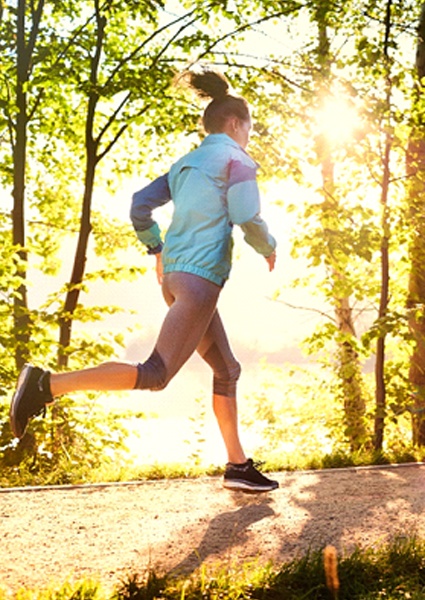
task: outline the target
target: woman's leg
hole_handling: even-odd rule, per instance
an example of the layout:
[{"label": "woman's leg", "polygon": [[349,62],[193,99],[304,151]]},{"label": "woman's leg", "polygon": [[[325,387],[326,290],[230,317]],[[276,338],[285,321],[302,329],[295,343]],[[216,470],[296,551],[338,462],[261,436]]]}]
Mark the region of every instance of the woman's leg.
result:
[{"label": "woman's leg", "polygon": [[128,390],[133,389],[136,383],[137,375],[137,367],[133,365],[119,362],[107,362],[96,367],[64,373],[51,374],[50,379],[50,384],[52,396],[57,396],[77,391],[85,390],[112,391]]},{"label": "woman's leg", "polygon": [[239,437],[238,426],[238,419],[236,395],[236,383],[240,373],[240,366],[233,354],[219,314],[216,310],[205,334],[197,349],[202,358],[210,365],[213,370],[214,375],[213,408],[227,452],[229,462],[239,464],[243,463],[247,460]]},{"label": "woman's leg", "polygon": [[228,462],[239,464],[245,463],[247,459],[241,444],[238,431],[238,421],[236,397],[230,397],[213,394],[213,408],[226,449]]},{"label": "woman's leg", "polygon": [[152,355],[142,364],[134,365],[118,362],[108,362],[95,367],[67,373],[52,374],[48,371],[26,364],[20,374],[10,408],[10,420],[14,436],[21,438],[24,434],[29,420],[44,410],[45,406],[52,403],[53,397],[79,390],[91,390],[108,391],[138,389],[163,389],[195,350],[205,333],[215,309],[220,291],[220,287],[202,278],[187,273],[172,273],[164,277],[163,293],[170,308],[165,319]]},{"label": "woman's leg", "polygon": [[214,312],[220,291],[219,287],[208,281],[194,275],[182,273],[172,273],[164,277],[163,295],[170,308],[162,325],[153,354],[146,362],[139,366],[118,362],[108,362],[95,367],[64,373],[51,374],[50,383],[52,395],[57,396],[72,392],[85,390],[112,391],[137,389],[162,389],[194,352],[208,325]]},{"label": "woman's leg", "polygon": [[213,406],[220,430],[227,450],[228,460],[224,474],[223,484],[227,489],[255,492],[267,492],[275,489],[279,486],[278,482],[269,479],[258,471],[252,459],[247,459],[244,452],[239,438],[236,396],[236,386],[240,371],[240,366],[236,360],[230,348],[226,334],[217,310],[216,310],[205,334],[198,347],[198,352],[213,369],[214,377]]},{"label": "woman's leg", "polygon": [[142,389],[163,389],[195,351],[208,328],[216,307],[221,288],[213,283],[207,280],[192,274],[178,272],[169,274],[164,277],[163,290],[164,297],[169,307],[167,314],[161,328],[153,353],[147,361],[139,366],[139,374],[135,388]]}]

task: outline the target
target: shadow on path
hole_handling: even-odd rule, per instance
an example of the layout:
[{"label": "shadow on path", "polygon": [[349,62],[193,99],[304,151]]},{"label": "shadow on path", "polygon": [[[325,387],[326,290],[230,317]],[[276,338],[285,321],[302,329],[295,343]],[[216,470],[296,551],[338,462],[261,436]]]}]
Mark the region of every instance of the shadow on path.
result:
[{"label": "shadow on path", "polygon": [[219,554],[235,546],[245,544],[249,537],[248,530],[251,525],[275,514],[274,510],[269,505],[274,501],[269,496],[251,497],[244,494],[235,493],[234,498],[235,503],[241,508],[219,514],[211,520],[199,545],[195,548],[181,561],[171,569],[168,574],[175,575],[188,575],[194,572],[210,555]]},{"label": "shadow on path", "polygon": [[[383,542],[394,537],[415,535],[420,529],[424,530],[425,498],[425,471],[413,464],[409,467],[358,469],[347,471],[318,472],[305,479],[305,484],[296,489],[297,475],[289,475],[287,480],[293,490],[290,497],[292,508],[304,515],[297,536],[282,536],[281,557],[297,549],[303,552],[309,549],[322,548],[328,544],[334,545],[338,551],[351,550],[356,546],[369,547],[376,544],[378,538]],[[417,492],[412,494],[413,488]]]}]

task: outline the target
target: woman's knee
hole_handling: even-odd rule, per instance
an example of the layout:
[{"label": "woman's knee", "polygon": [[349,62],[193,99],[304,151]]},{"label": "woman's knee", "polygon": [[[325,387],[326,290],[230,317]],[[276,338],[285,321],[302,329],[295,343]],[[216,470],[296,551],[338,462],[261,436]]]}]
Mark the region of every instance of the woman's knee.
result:
[{"label": "woman's knee", "polygon": [[155,349],[147,360],[143,363],[137,363],[137,369],[138,373],[136,383],[134,389],[139,389],[144,390],[146,389],[158,391],[164,389],[167,385],[170,379],[167,373],[166,367],[158,351]]},{"label": "woman's knee", "polygon": [[241,372],[241,365],[237,361],[230,367],[226,368],[226,370],[219,371],[214,373],[213,392],[216,395],[231,397],[236,397],[236,392],[237,382],[240,376]]}]

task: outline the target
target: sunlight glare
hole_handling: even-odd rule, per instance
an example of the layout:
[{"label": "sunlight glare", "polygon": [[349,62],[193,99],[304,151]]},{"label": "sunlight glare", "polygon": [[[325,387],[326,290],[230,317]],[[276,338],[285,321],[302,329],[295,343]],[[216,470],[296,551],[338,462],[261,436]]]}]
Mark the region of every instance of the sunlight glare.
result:
[{"label": "sunlight glare", "polygon": [[353,136],[355,131],[359,126],[359,120],[357,112],[355,108],[350,102],[343,98],[334,96],[330,96],[323,100],[322,107],[317,114],[317,125],[321,133],[325,135],[332,143],[344,143],[350,140]]}]

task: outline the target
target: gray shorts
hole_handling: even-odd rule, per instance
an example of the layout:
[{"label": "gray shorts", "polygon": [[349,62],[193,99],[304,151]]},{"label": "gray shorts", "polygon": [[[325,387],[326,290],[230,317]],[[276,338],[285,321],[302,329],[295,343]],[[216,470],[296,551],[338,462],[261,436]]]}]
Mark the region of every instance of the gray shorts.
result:
[{"label": "gray shorts", "polygon": [[217,285],[201,277],[188,273],[174,272],[164,275],[162,291],[169,309],[163,323],[153,352],[146,362],[137,364],[138,376],[135,388],[157,390],[163,389],[196,350],[213,370],[213,393],[230,397],[236,396],[236,383],[240,374],[240,366],[232,352],[221,320],[216,307],[221,288]]}]

